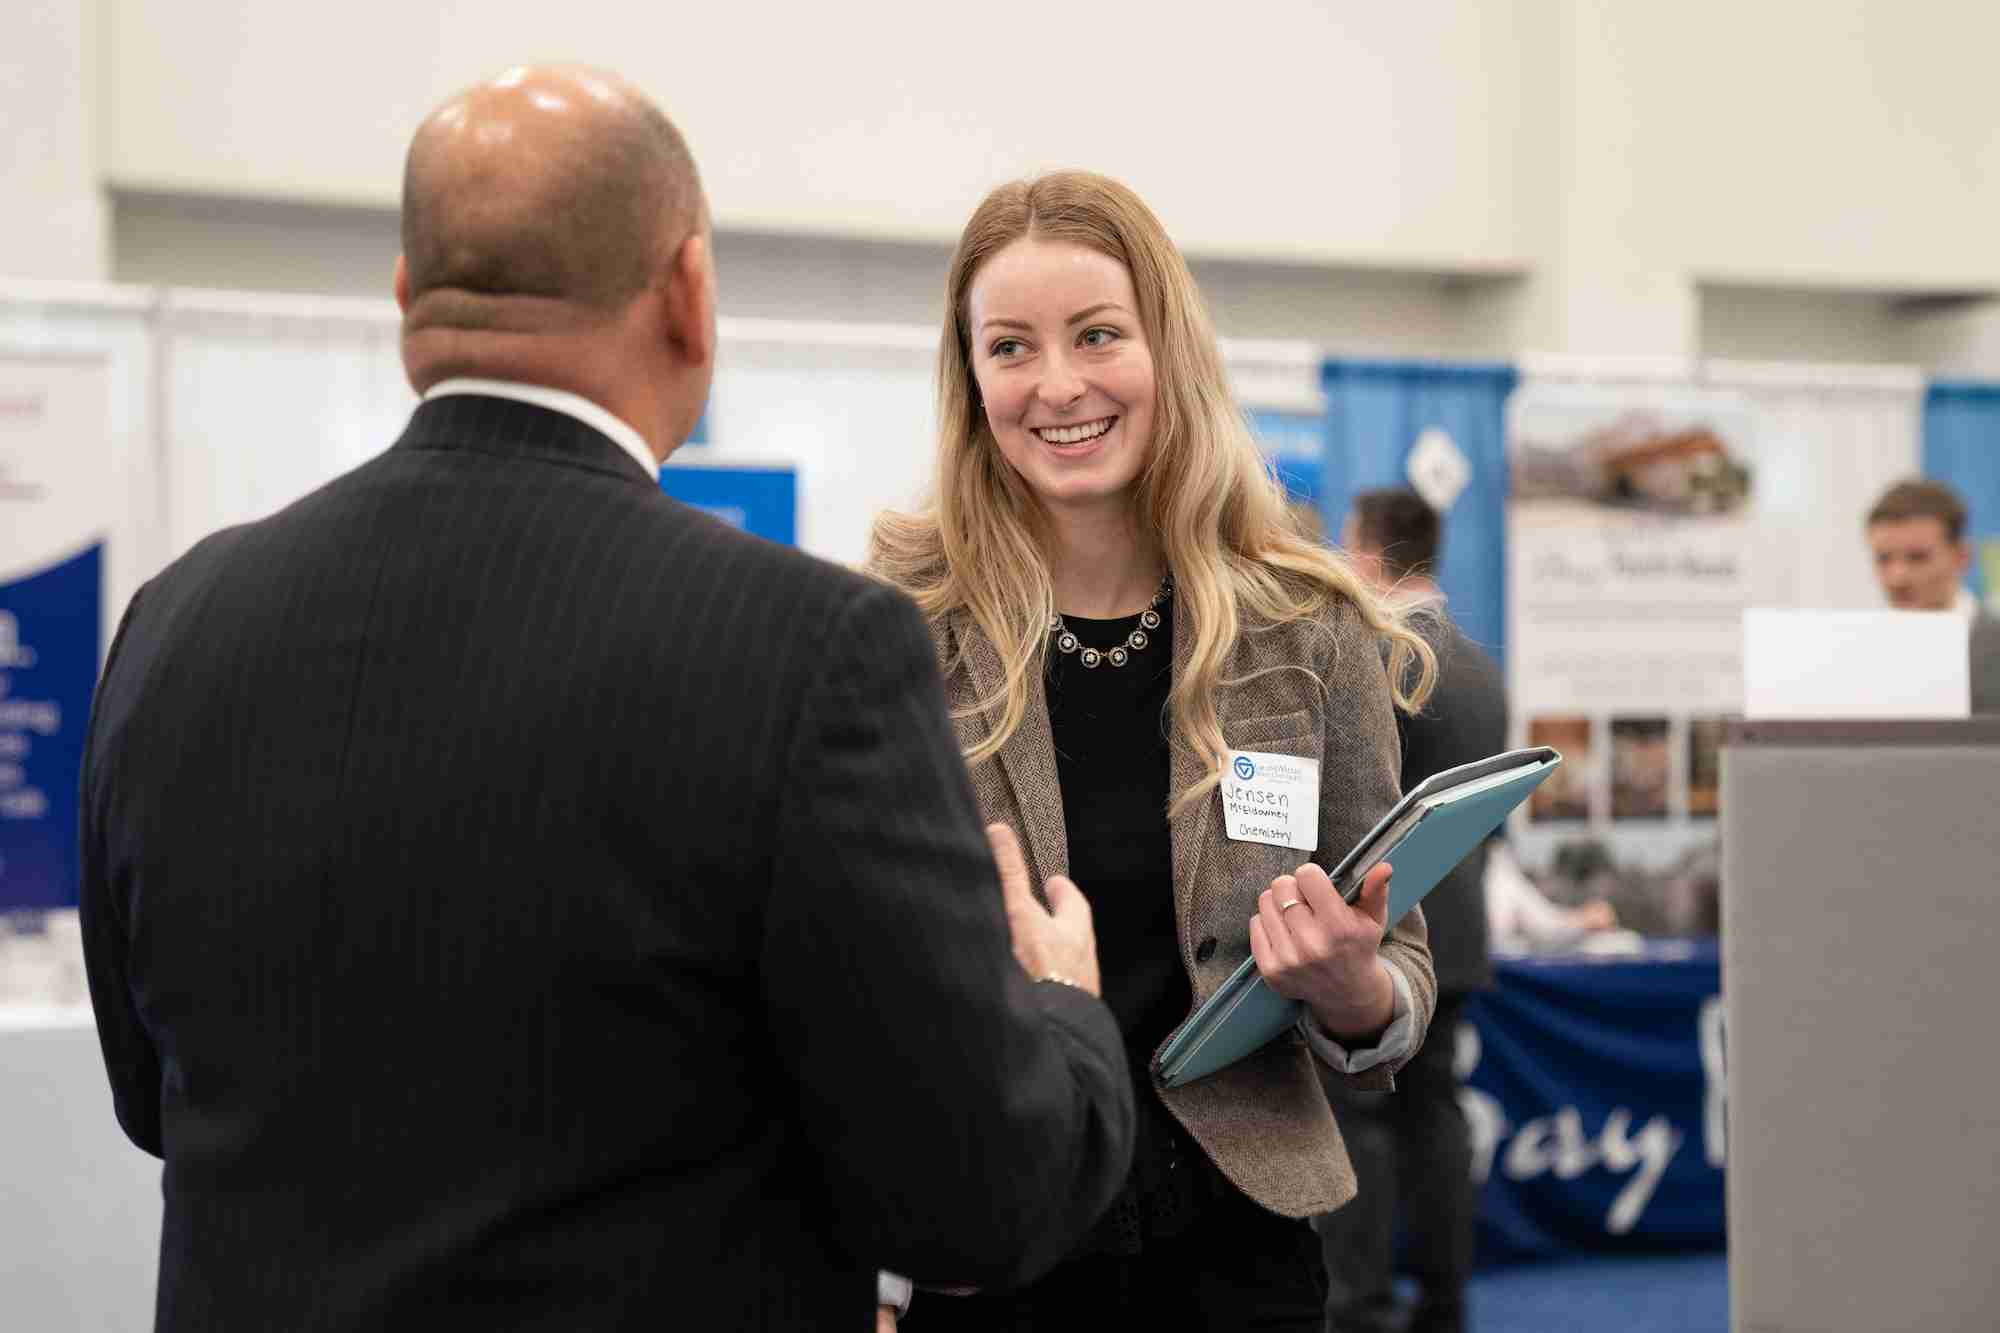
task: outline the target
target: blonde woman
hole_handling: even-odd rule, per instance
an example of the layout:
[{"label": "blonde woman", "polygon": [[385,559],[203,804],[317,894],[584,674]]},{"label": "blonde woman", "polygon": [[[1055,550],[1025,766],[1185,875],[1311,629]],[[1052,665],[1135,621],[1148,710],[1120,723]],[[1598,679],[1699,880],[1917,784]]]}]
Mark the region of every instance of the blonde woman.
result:
[{"label": "blonde woman", "polygon": [[[1354,1177],[1320,1083],[1321,1067],[1375,1089],[1420,1045],[1435,997],[1424,923],[1414,911],[1384,938],[1387,873],[1372,874],[1355,905],[1344,904],[1321,870],[1370,827],[1399,795],[1395,707],[1418,704],[1436,674],[1429,648],[1333,554],[1300,533],[1234,405],[1204,307],[1186,265],[1156,218],[1131,190],[1100,176],[1068,171],[998,188],[971,217],[951,265],[939,374],[941,434],[935,502],[923,513],[882,515],[873,534],[872,570],[911,594],[928,616],[984,817],[1019,829],[1035,883],[1070,876],[1088,892],[1097,925],[1103,995],[1120,1022],[1143,1102],[1136,1163],[1125,1190],[1082,1249],[1039,1281],[1010,1293],[920,1294],[905,1318],[911,1329],[1072,1328],[1090,1312],[1118,1313],[1121,1327],[1320,1329],[1324,1286],[1318,1247],[1305,1219],[1338,1207],[1354,1194]],[[1306,1003],[1300,1030],[1232,1068],[1183,1088],[1160,1090],[1148,1064],[1169,1033],[1248,956],[1275,988]],[[1240,751],[1317,761],[1319,800],[1276,844],[1224,812],[1219,784]]]}]

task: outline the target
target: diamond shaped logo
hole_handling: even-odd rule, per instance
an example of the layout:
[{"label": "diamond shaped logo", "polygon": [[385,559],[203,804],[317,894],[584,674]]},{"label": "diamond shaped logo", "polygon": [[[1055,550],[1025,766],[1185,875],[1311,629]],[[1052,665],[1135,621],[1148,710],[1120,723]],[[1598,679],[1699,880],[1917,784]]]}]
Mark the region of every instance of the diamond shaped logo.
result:
[{"label": "diamond shaped logo", "polygon": [[1411,485],[1432,507],[1442,513],[1448,511],[1472,479],[1472,469],[1469,460],[1445,431],[1436,426],[1422,431],[1406,460],[1406,474]]}]

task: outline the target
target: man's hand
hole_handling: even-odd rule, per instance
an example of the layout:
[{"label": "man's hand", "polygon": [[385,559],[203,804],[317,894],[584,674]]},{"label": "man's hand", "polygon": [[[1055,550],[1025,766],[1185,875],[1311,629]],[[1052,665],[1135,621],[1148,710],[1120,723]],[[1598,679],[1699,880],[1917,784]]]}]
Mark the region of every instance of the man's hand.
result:
[{"label": "man's hand", "polygon": [[1012,828],[995,822],[986,831],[999,872],[1014,953],[1030,977],[1036,980],[1055,978],[1074,984],[1094,996],[1102,995],[1091,908],[1080,889],[1066,877],[1052,876],[1044,887],[1051,907],[1046,910],[1033,894],[1025,861]]},{"label": "man's hand", "polygon": [[1353,905],[1343,902],[1322,867],[1308,862],[1293,875],[1280,876],[1260,895],[1257,916],[1250,921],[1251,947],[1261,975],[1279,993],[1310,1005],[1326,1034],[1343,1043],[1371,1039],[1389,1025],[1394,1011],[1394,984],[1378,956],[1385,928],[1391,866],[1381,862],[1368,873]]}]

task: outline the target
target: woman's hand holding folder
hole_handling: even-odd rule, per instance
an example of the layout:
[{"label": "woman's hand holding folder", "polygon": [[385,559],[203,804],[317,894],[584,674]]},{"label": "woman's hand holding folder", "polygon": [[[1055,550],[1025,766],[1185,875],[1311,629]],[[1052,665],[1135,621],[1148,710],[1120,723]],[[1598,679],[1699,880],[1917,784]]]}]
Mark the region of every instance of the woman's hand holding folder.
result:
[{"label": "woman's hand holding folder", "polygon": [[1303,864],[1295,874],[1277,877],[1258,899],[1258,913],[1250,922],[1250,945],[1260,974],[1277,993],[1308,1005],[1328,1035],[1345,1043],[1362,1045],[1389,1025],[1394,1013],[1394,985],[1378,956],[1385,929],[1392,866],[1384,861],[1369,870],[1352,905],[1343,900],[1325,871],[1315,863]]}]

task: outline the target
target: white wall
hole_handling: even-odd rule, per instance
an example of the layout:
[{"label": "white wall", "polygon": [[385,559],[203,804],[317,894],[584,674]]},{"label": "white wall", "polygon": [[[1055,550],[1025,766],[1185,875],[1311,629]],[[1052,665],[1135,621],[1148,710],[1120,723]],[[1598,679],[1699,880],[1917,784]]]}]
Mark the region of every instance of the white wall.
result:
[{"label": "white wall", "polygon": [[[396,312],[391,302],[262,297],[173,290],[162,295],[157,314],[163,407],[159,563],[220,527],[262,517],[387,448],[399,433],[415,400],[402,372]],[[921,502],[930,484],[935,446],[932,423],[935,332],[930,325],[813,324],[732,317],[723,321],[708,444],[682,446],[672,464],[781,466],[797,470],[799,545],[828,559],[858,564],[876,513]],[[1304,343],[1224,342],[1223,356],[1245,405],[1311,409],[1320,403],[1318,349]],[[0,337],[9,332],[9,307],[0,290]],[[295,426],[302,418],[315,426],[302,437]]]},{"label": "white wall", "polygon": [[[286,292],[380,300],[386,293],[399,239],[394,210],[121,192],[113,196],[114,279],[132,285]],[[1359,355],[1502,358],[1513,348],[1496,302],[1520,280],[1237,260],[1196,260],[1192,268],[1224,336],[1310,340],[1329,350]],[[939,242],[907,242],[721,230],[716,242],[723,314],[751,318],[939,325],[950,245]]]},{"label": "white wall", "polygon": [[1315,0],[1241,0],[1226,11],[1174,11],[1143,0],[1027,0],[1001,9],[898,0],[828,7],[753,0],[727,5],[637,7],[611,0],[418,6],[398,0],[301,7],[250,0],[107,0],[107,176],[118,187],[382,205],[393,203],[409,129],[447,92],[521,59],[584,58],[619,68],[654,93],[692,139],[723,226],[946,240],[991,185],[1042,168],[1084,164],[1125,178],[1147,196],[1190,253],[1485,270],[1518,266],[1528,249],[1518,163],[1541,128],[1521,123],[1545,0],[1491,0],[1420,6],[1330,6]]},{"label": "white wall", "polygon": [[2000,7],[1945,0],[1762,0],[1760,4],[1605,5],[1576,0],[1440,0],[1418,7],[1329,6],[1310,0],[1248,0],[1194,22],[1132,0],[1081,7],[1038,0],[1002,12],[890,0],[822,12],[761,0],[721,7],[650,9],[576,0],[556,16],[524,1],[363,0],[319,10],[235,0],[19,0],[0,50],[0,143],[10,196],[38,201],[4,218],[1,273],[86,275],[102,244],[100,184],[117,191],[112,271],[122,281],[375,296],[387,279],[399,161],[410,129],[445,92],[519,58],[593,58],[631,72],[683,120],[704,162],[722,222],[726,309],[755,317],[933,321],[944,249],[976,196],[992,182],[1047,165],[1087,163],[1128,177],[1153,201],[1191,256],[1226,333],[1310,339],[1354,354],[1500,357],[1539,352],[1910,360],[1964,374],[2000,374],[2000,315],[1971,301],[2000,291],[2000,137],[1987,106],[1984,60],[2000,43]]},{"label": "white wall", "polygon": [[238,198],[113,193],[111,197],[112,278],[122,284],[387,299],[390,294],[394,261],[400,248],[398,215],[394,209],[356,209]]},{"label": "white wall", "polygon": [[1947,0],[1685,0],[1675,5],[1590,5],[1580,60],[1614,74],[1621,97],[1632,110],[1627,147],[1633,168],[1623,233],[1635,253],[1706,280],[1918,290],[2000,289],[2000,136],[1993,110],[1992,57],[2000,47],[2000,7]]},{"label": "white wall", "polygon": [[96,63],[92,56],[94,0],[10,0],[4,17],[0,17],[0,202],[0,274],[72,280],[98,280],[107,275],[107,208],[97,170],[94,99]]},{"label": "white wall", "polygon": [[1757,361],[1801,361],[1825,363],[1863,363],[1909,360],[1912,323],[1899,299],[1876,292],[1703,284],[1699,289],[1700,349],[1704,356]]}]

